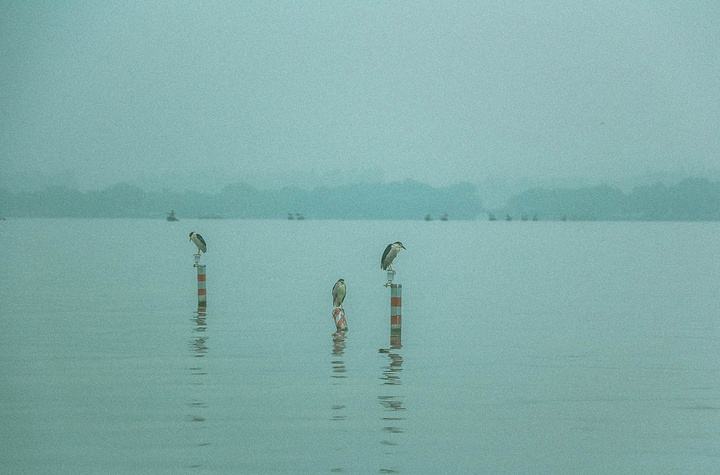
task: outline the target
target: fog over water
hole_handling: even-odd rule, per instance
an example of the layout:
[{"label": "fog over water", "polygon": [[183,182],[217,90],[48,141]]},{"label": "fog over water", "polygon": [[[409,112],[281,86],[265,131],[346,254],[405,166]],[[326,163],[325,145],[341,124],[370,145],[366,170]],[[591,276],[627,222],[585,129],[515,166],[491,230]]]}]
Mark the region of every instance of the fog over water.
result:
[{"label": "fog over water", "polygon": [[575,181],[585,184],[606,181],[624,186],[628,177],[717,176],[720,120],[720,7],[717,2],[629,2],[613,0],[597,3],[556,1],[491,4],[480,2],[345,2],[217,2],[207,3],[1,2],[0,33],[0,164],[3,170],[1,186],[16,186],[45,173],[47,180],[94,190],[123,180],[152,189],[211,189],[244,181],[259,187],[309,186],[412,179],[436,186],[465,181],[521,192],[525,183]]},{"label": "fog over water", "polygon": [[[0,0],[0,234],[4,271],[0,275],[0,411],[4,469],[11,473],[706,473],[717,471],[720,442],[719,319],[720,245],[720,1],[651,1],[405,2],[230,2],[22,2]],[[395,264],[402,287],[402,331],[390,339],[390,300],[378,259],[386,244],[399,240],[407,246]],[[189,231],[201,232],[207,242],[207,307],[199,308]],[[330,290],[339,277],[349,285],[345,306],[350,332],[336,333],[332,320]],[[164,220],[173,209],[181,221]]]}]

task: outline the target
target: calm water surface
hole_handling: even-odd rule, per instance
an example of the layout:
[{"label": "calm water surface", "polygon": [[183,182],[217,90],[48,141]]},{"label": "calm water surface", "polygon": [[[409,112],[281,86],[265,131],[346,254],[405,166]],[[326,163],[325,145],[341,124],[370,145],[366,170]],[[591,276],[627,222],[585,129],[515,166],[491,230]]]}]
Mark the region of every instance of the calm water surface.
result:
[{"label": "calm water surface", "polygon": [[[2,340],[0,347],[0,428],[2,472],[11,473],[718,473],[720,465],[720,227],[719,223],[642,223],[275,221],[11,220],[0,223],[4,267],[0,277]],[[378,261],[385,244],[401,239],[408,249],[397,259],[397,281],[403,284],[403,328],[401,345],[390,345],[389,296]],[[198,230],[207,240],[208,308],[199,314],[189,231]],[[345,306],[351,330],[345,335],[333,335],[330,289],[340,276],[349,284]]]}]

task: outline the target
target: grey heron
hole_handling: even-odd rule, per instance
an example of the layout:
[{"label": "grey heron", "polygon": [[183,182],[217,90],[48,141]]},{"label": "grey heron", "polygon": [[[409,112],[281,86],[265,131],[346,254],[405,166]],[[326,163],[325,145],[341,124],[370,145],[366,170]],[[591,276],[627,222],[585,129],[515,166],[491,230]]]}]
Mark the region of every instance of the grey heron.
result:
[{"label": "grey heron", "polygon": [[332,290],[333,304],[335,308],[339,307],[342,308],[342,304],[346,295],[346,285],[344,279],[340,278],[334,285]]},{"label": "grey heron", "polygon": [[394,260],[400,251],[401,250],[406,249],[402,243],[398,241],[390,244],[386,247],[382,255],[381,260],[381,270],[392,270],[392,264]]},{"label": "grey heron", "polygon": [[207,246],[205,241],[201,235],[195,232],[191,232],[189,235],[189,240],[191,241],[197,246],[198,250],[198,254],[207,252]]}]

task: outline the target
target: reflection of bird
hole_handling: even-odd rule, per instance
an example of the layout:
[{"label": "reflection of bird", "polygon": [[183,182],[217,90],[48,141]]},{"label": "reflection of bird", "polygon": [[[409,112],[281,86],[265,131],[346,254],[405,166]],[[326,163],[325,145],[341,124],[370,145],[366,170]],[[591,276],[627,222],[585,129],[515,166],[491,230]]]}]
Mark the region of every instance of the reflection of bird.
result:
[{"label": "reflection of bird", "polygon": [[342,307],[342,304],[346,295],[346,286],[344,281],[341,277],[335,284],[332,289],[333,305],[335,307]]},{"label": "reflection of bird", "polygon": [[207,252],[207,246],[205,241],[201,235],[195,232],[191,232],[189,235],[189,240],[191,241],[197,246],[198,250],[198,254]]},{"label": "reflection of bird", "polygon": [[392,270],[392,263],[401,249],[406,249],[400,241],[388,245],[385,249],[382,255],[381,260],[381,270]]}]

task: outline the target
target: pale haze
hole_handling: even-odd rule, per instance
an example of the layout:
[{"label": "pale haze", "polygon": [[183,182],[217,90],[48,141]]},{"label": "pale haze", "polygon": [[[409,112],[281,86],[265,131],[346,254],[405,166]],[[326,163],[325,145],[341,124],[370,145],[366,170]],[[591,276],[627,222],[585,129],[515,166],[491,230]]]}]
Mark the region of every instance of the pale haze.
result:
[{"label": "pale haze", "polygon": [[0,158],[5,186],[39,174],[88,190],[123,181],[153,187],[200,187],[209,189],[243,181],[258,186],[304,185],[413,179],[436,186],[463,181],[585,179],[618,183],[635,176],[666,174],[705,176],[718,172],[720,147],[720,2],[621,1],[591,2],[57,2],[0,2]]}]

